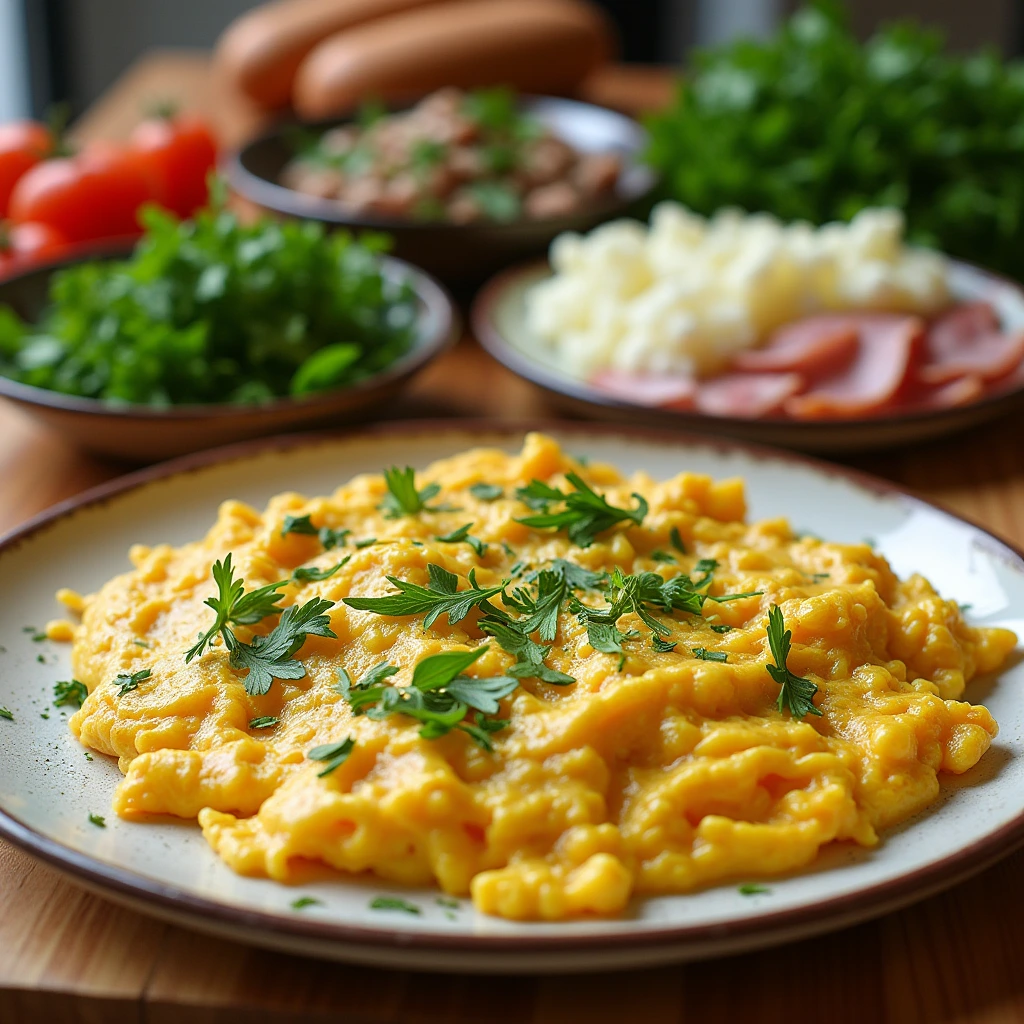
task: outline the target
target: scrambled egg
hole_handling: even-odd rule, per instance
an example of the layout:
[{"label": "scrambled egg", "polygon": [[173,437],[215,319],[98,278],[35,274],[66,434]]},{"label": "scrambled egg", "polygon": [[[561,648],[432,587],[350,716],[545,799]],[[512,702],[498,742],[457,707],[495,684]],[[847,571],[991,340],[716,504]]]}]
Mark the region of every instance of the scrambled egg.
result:
[{"label": "scrambled egg", "polygon": [[[359,476],[328,497],[276,496],[264,512],[227,500],[206,539],[180,547],[133,547],[133,569],[84,599],[63,594],[83,615],[74,631],[73,668],[91,692],[70,727],[86,746],[118,758],[125,777],[114,798],[116,813],[131,820],[164,813],[198,821],[211,847],[237,872],[297,881],[312,861],[409,885],[436,882],[449,894],[470,894],[480,911],[513,919],[547,919],[621,912],[633,893],[679,893],[718,882],[779,874],[810,865],[821,846],[838,840],[874,845],[879,831],[917,812],[937,798],[940,772],[964,773],[982,757],[997,729],[989,711],[960,699],[971,676],[998,669],[1017,641],[1007,630],[974,628],[920,576],[901,582],[871,547],[796,536],[784,519],[746,524],[743,483],[683,473],[660,484],[641,473],[626,481],[609,465],[581,465],[545,436],[530,435],[518,456],[481,448],[438,462],[418,475],[418,486],[436,481],[446,510],[388,519],[377,509],[386,493],[382,476]],[[481,587],[498,585],[518,560],[539,568],[557,557],[593,570],[692,572],[699,558],[718,560],[711,593],[764,592],[669,618],[675,650],[653,650],[648,629],[631,613],[618,623],[640,635],[625,642],[625,656],[594,651],[576,613],[563,606],[547,665],[575,677],[575,685],[555,686],[528,679],[500,703],[508,726],[492,735],[493,754],[458,730],[434,740],[420,737],[418,722],[397,713],[379,720],[355,715],[335,686],[343,666],[354,680],[385,660],[401,669],[391,682],[407,684],[414,666],[428,654],[483,645],[476,609],[453,627],[443,615],[426,630],[421,616],[393,617],[346,607],[343,597],[390,594],[388,575],[425,585],[431,561],[458,575],[461,590],[472,568]],[[297,655],[307,672],[302,679],[276,680],[264,696],[249,696],[220,639],[189,665],[183,654],[213,621],[211,565],[230,552],[248,589],[287,578],[298,565],[330,568],[347,552],[352,560],[326,581],[287,584],[284,605],[325,597],[335,638],[309,637]],[[642,525],[619,524],[584,549],[570,544],[564,531],[531,529],[515,521],[531,513],[513,492],[535,478],[558,485],[572,469],[619,507],[633,508],[632,491],[651,503]],[[779,605],[794,639],[787,667],[817,684],[820,717],[777,711],[778,685],[767,671],[766,619],[771,604]],[[325,552],[316,536],[281,532],[287,516],[310,515],[315,525],[353,531],[347,547]],[[328,774],[306,754],[315,746],[351,738],[356,742],[346,762]],[[495,641],[467,673],[481,677],[506,673],[513,660]],[[435,539],[468,522],[487,550]],[[467,489],[479,481],[501,486],[504,497],[482,502]],[[152,672],[120,696],[117,675]],[[237,630],[241,640],[269,631],[273,619]],[[271,728],[251,728],[252,719],[279,718]],[[726,660],[701,660],[695,648]]]}]

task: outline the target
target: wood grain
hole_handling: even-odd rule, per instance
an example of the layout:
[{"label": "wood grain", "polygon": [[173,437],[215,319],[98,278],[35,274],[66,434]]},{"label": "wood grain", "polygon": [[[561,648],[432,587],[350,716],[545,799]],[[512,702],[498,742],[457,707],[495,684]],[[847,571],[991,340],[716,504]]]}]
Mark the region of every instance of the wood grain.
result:
[{"label": "wood grain", "polygon": [[[1024,853],[1018,853],[972,880],[908,909],[842,932],[770,950],[700,964],[619,974],[520,979],[421,975],[351,967],[278,954],[168,926],[93,895],[6,845],[0,845],[0,1024],[181,1024],[322,1024],[623,1024],[734,1024],[739,1020],[786,1024],[804,1021],[901,1024],[1008,1024],[1024,1020]],[[850,460],[857,467],[888,477],[975,520],[1019,545],[1024,543],[1024,454],[1016,421],[1005,421],[946,441]],[[150,99],[174,99],[211,117],[226,142],[235,143],[259,127],[259,115],[212,79],[205,54],[161,52],[146,57],[77,125],[78,137],[124,137]],[[8,529],[36,512],[118,473],[120,467],[89,458],[6,404],[0,407],[0,529]],[[552,414],[537,391],[491,360],[467,338],[419,377],[391,416],[482,416],[537,423]],[[668,75],[653,69],[613,69],[587,86],[594,99],[633,111],[659,105],[672,92]]]}]

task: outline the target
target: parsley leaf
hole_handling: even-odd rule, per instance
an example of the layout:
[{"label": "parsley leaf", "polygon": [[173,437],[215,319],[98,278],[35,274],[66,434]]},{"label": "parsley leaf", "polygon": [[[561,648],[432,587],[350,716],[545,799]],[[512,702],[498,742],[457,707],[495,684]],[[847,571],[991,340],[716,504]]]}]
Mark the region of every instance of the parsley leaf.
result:
[{"label": "parsley leaf", "polygon": [[0,718],[10,721],[14,721],[14,716],[12,712],[6,707],[0,706]]},{"label": "parsley leaf", "polygon": [[479,482],[469,486],[469,492],[472,496],[481,501],[490,502],[494,501],[504,496],[504,491],[500,486],[489,484],[483,482]]},{"label": "parsley leaf", "polygon": [[720,634],[724,634],[732,631],[734,627],[724,624],[709,624],[709,628],[714,632]]},{"label": "parsley leaf", "polygon": [[92,824],[98,827],[105,828],[106,826],[105,817],[91,812],[88,815],[88,821]]},{"label": "parsley leaf", "polygon": [[59,681],[54,684],[54,706],[68,706],[73,705],[81,707],[88,695],[88,689],[82,682],[74,679],[68,681]]},{"label": "parsley leaf", "polygon": [[343,598],[344,603],[351,608],[392,616],[416,615],[425,613],[424,628],[429,628],[441,614],[447,614],[449,623],[453,625],[465,618],[471,609],[501,593],[504,585],[481,589],[476,582],[475,570],[471,570],[468,578],[471,588],[461,591],[457,589],[458,577],[435,563],[428,563],[428,588],[389,576],[385,578],[399,591],[381,597]]},{"label": "parsley leaf", "polygon": [[477,624],[485,634],[492,636],[506,652],[513,655],[518,661],[509,669],[510,675],[519,678],[537,678],[544,682],[554,685],[571,685],[576,681],[573,677],[544,665],[544,660],[550,651],[550,646],[539,645],[529,637],[519,622],[514,622],[507,617],[496,614],[482,617]]},{"label": "parsley leaf", "polygon": [[619,654],[618,668],[621,671],[625,663],[625,654],[621,641],[634,638],[639,635],[634,629],[624,633],[620,631],[614,623],[595,622],[587,622],[588,641],[595,650],[604,653]]},{"label": "parsley leaf", "polygon": [[665,653],[673,651],[676,648],[678,641],[665,641],[658,636],[652,634],[651,641],[651,647],[656,651]]},{"label": "parsley leaf", "polygon": [[354,542],[354,546],[358,549],[363,549],[376,543],[378,538],[374,537],[368,537]]},{"label": "parsley leaf", "polygon": [[723,663],[727,662],[727,652],[710,651],[703,647],[694,647],[691,652],[694,656],[700,660]]},{"label": "parsley leaf", "polygon": [[250,644],[239,642],[230,630],[225,630],[224,635],[232,668],[249,671],[245,678],[245,690],[251,695],[262,695],[268,692],[274,679],[300,679],[306,676],[305,666],[293,657],[309,635],[336,638],[336,634],[331,630],[329,617],[325,613],[333,606],[332,602],[322,598],[315,598],[301,606],[293,605],[285,609],[277,626],[267,636],[256,636]]},{"label": "parsley leaf", "polygon": [[308,896],[302,896],[292,901],[290,907],[295,910],[301,910],[313,906],[323,906],[322,901],[316,898]]},{"label": "parsley leaf", "polygon": [[762,885],[755,883],[747,883],[738,887],[738,891],[741,895],[748,896],[771,893],[771,889]]},{"label": "parsley leaf", "polygon": [[421,490],[417,490],[415,483],[415,470],[411,467],[400,468],[393,466],[384,471],[384,478],[389,492],[383,499],[379,507],[384,513],[386,518],[396,519],[405,516],[411,516],[422,512],[455,511],[448,506],[430,506],[426,503],[438,494],[441,488],[437,483],[429,484]]},{"label": "parsley leaf", "polygon": [[683,541],[678,527],[673,526],[670,531],[670,541],[673,547],[681,554],[687,554],[687,550],[684,542]]},{"label": "parsley leaf", "polygon": [[251,719],[248,724],[249,729],[261,729],[270,728],[278,724],[280,720],[277,716],[262,716]]},{"label": "parsley leaf", "polygon": [[373,899],[369,905],[371,910],[394,910],[416,915],[421,914],[421,909],[416,905],[408,901],[399,898],[379,896]]},{"label": "parsley leaf", "polygon": [[677,560],[675,556],[668,552],[660,550],[656,550],[651,552],[650,556],[651,560],[661,563],[676,563]]},{"label": "parsley leaf", "polygon": [[298,582],[303,582],[312,581],[317,582],[327,580],[335,574],[349,562],[352,556],[348,555],[331,568],[325,569],[320,569],[313,567],[299,567],[295,569],[292,575],[292,580]]},{"label": "parsley leaf", "polygon": [[467,523],[457,529],[446,535],[435,536],[435,539],[442,542],[453,543],[468,543],[479,557],[483,557],[488,549],[488,545],[480,539],[470,535],[469,532],[473,524]]},{"label": "parsley leaf", "polygon": [[309,535],[318,536],[318,528],[312,524],[311,516],[309,514],[297,517],[292,515],[286,515],[281,530],[281,536],[286,536],[290,534]]},{"label": "parsley leaf", "polygon": [[352,736],[342,741],[334,744],[319,745],[308,751],[307,755],[311,760],[326,762],[322,770],[318,773],[318,777],[323,777],[333,772],[346,761],[354,748],[356,741]]},{"label": "parsley leaf", "polygon": [[[648,503],[641,495],[633,494],[639,504],[635,510],[621,509],[611,505],[574,472],[569,472],[565,477],[575,490],[567,494],[534,479],[527,488],[518,490],[516,495],[529,497],[531,507],[546,509],[542,514],[515,520],[531,528],[566,528],[570,540],[581,547],[590,547],[597,535],[624,521],[641,524],[648,510]],[[548,503],[563,502],[565,509],[554,513],[546,511]]]},{"label": "parsley leaf", "polygon": [[289,581],[283,580],[244,594],[244,580],[235,580],[231,553],[227,553],[223,561],[216,561],[212,568],[213,578],[218,588],[218,595],[207,599],[204,603],[216,612],[215,622],[185,655],[186,664],[201,655],[208,644],[219,631],[227,644],[228,624],[252,625],[271,615],[277,614],[282,610],[277,606],[284,596],[276,592]]},{"label": "parsley leaf", "polygon": [[817,685],[810,680],[797,676],[788,670],[786,663],[790,652],[792,632],[785,628],[783,615],[779,606],[773,604],[768,614],[767,634],[770,648],[775,664],[766,666],[769,675],[781,687],[777,701],[777,707],[780,712],[787,706],[794,718],[801,719],[810,713],[821,717],[822,713],[813,703],[813,698],[818,689]]},{"label": "parsley leaf", "polygon": [[143,669],[132,673],[119,673],[115,679],[115,685],[119,685],[117,696],[120,697],[131,691],[137,689],[140,682],[150,678],[152,674],[150,669]]}]

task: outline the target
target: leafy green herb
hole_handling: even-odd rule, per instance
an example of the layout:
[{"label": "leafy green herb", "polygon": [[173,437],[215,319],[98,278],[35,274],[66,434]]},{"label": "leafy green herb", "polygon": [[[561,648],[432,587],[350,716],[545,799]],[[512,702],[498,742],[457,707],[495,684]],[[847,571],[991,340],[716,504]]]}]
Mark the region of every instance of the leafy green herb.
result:
[{"label": "leafy green herb", "polygon": [[651,646],[655,651],[662,652],[671,652],[676,648],[678,641],[666,641],[652,633],[651,642]]},{"label": "leafy green herb", "polygon": [[377,537],[368,537],[354,542],[354,548],[361,549],[371,546],[377,542]]},{"label": "leafy green herb", "polygon": [[671,553],[660,550],[651,551],[650,557],[653,561],[661,563],[676,563],[677,559]]},{"label": "leafy green herb", "polygon": [[94,759],[89,751],[85,751],[84,756],[86,760],[92,762]]},{"label": "leafy green herb", "polygon": [[706,661],[719,662],[723,663],[727,662],[727,652],[710,651],[703,647],[694,647],[691,652],[696,658]]},{"label": "leafy green herb", "polygon": [[682,78],[676,103],[648,121],[651,141],[647,158],[664,177],[670,195],[705,215],[727,207],[768,212],[784,220],[820,224],[851,218],[864,207],[896,207],[905,213],[910,240],[1021,280],[1024,276],[1024,197],[1015,170],[1022,151],[1020,112],[1024,88],[1024,65],[1018,60],[1004,62],[993,49],[965,55],[944,52],[942,36],[929,26],[904,22],[885,27],[862,44],[836,2],[804,5],[775,36],[760,43],[745,39],[699,56]]},{"label": "leafy green herb", "polygon": [[45,632],[37,632],[32,635],[31,640],[34,642],[38,643],[46,641],[48,638]]},{"label": "leafy green herb", "polygon": [[133,643],[138,646],[146,649],[150,649],[151,645],[146,641],[142,639],[138,638],[134,638]]},{"label": "leafy green herb", "polygon": [[514,188],[497,181],[474,181],[465,186],[463,191],[476,205],[486,218],[500,222],[510,222],[519,218],[522,212],[522,203]]},{"label": "leafy green herb", "polygon": [[318,773],[318,777],[323,777],[333,772],[347,760],[355,746],[355,740],[352,736],[344,740],[336,743],[317,746],[308,751],[307,755],[311,760],[326,762],[322,770]]},{"label": "leafy green herb", "polygon": [[509,670],[510,675],[519,678],[535,678],[553,685],[572,685],[575,679],[544,664],[544,660],[550,652],[550,647],[539,644],[532,640],[521,624],[504,615],[488,614],[479,620],[478,625],[482,632],[493,637],[506,652],[513,655],[517,660]]},{"label": "leafy green herb", "polygon": [[635,629],[624,633],[613,623],[591,622],[587,623],[588,641],[594,649],[601,653],[619,654],[618,667],[620,672],[625,664],[625,653],[621,643],[628,639],[632,639],[639,635]]},{"label": "leafy green herb", "polygon": [[742,895],[747,896],[770,893],[772,889],[756,883],[747,883],[738,887],[738,892]]},{"label": "leafy green herb", "polygon": [[673,526],[670,531],[670,541],[673,547],[681,554],[687,554],[687,550],[684,542],[683,541],[678,527]]},{"label": "leafy green herb", "polygon": [[[410,686],[396,687],[383,682],[399,670],[385,663],[375,667],[357,683],[353,683],[347,672],[341,671],[336,689],[344,695],[356,715],[363,714],[378,721],[396,713],[411,717],[421,722],[420,735],[427,739],[436,739],[456,728],[467,733],[486,750],[492,750],[490,734],[505,727],[508,721],[482,717],[498,713],[500,700],[516,689],[519,680],[508,677],[479,678],[465,676],[461,673],[487,651],[488,646],[469,651],[452,651],[426,657],[416,665]],[[474,724],[465,720],[471,708],[479,713]]]},{"label": "leafy green herb", "polygon": [[327,580],[335,574],[349,562],[351,555],[344,558],[332,567],[325,569],[320,569],[313,567],[299,567],[294,570],[292,574],[292,579],[297,582],[305,582],[312,581],[317,582]]},{"label": "leafy green herb", "polygon": [[217,560],[212,567],[213,578],[218,588],[218,595],[207,599],[204,603],[215,611],[216,617],[215,622],[205,634],[201,634],[197,642],[186,654],[186,664],[201,655],[214,636],[221,633],[227,644],[228,625],[254,625],[269,616],[277,614],[282,610],[277,606],[284,596],[276,592],[289,581],[283,580],[244,594],[244,580],[235,580],[231,553],[227,553],[223,561]]},{"label": "leafy green herb", "polygon": [[239,642],[231,630],[225,629],[223,633],[231,667],[237,670],[249,670],[244,681],[246,692],[252,695],[262,695],[268,692],[274,679],[300,679],[306,676],[305,666],[293,657],[310,635],[336,639],[336,634],[331,630],[329,617],[325,613],[334,606],[332,602],[321,598],[315,598],[301,606],[293,605],[284,610],[277,626],[267,636],[256,636],[250,644]]},{"label": "leafy green herb", "polygon": [[469,491],[472,496],[479,500],[487,502],[491,502],[503,497],[504,493],[503,489],[496,485],[488,484],[483,482],[479,482],[469,486]]},{"label": "leafy green herb", "polygon": [[59,681],[54,684],[54,706],[73,706],[81,707],[88,695],[88,688],[78,680],[73,679],[69,681]]},{"label": "leafy green herb", "polygon": [[435,903],[441,907],[450,910],[457,910],[461,909],[461,903],[457,900],[445,897],[439,897],[435,899]]},{"label": "leafy green herb", "polygon": [[403,899],[391,897],[380,896],[373,899],[369,905],[372,910],[389,910],[400,911],[411,914],[417,915],[421,914],[421,909],[417,905]]},{"label": "leafy green herb", "polygon": [[275,716],[262,716],[251,719],[248,724],[250,729],[263,729],[270,728],[277,725],[281,719]]},{"label": "leafy green herb", "polygon": [[14,716],[12,712],[6,707],[0,706],[0,718],[10,721],[14,721]]},{"label": "leafy green herb", "polygon": [[412,516],[422,512],[455,511],[449,505],[428,506],[428,502],[440,492],[440,485],[432,482],[419,491],[415,485],[415,470],[411,467],[400,468],[392,466],[384,471],[384,478],[389,492],[383,499],[379,507],[384,511],[385,517],[394,519],[404,516]]},{"label": "leafy green herb", "polygon": [[435,563],[428,563],[428,588],[389,576],[385,578],[399,591],[381,597],[345,598],[344,603],[352,608],[392,616],[400,616],[425,614],[424,627],[429,628],[441,614],[447,614],[449,623],[453,625],[465,618],[470,610],[500,593],[504,584],[489,588],[480,588],[476,581],[475,570],[471,570],[468,579],[471,587],[467,590],[458,591],[458,577]]},{"label": "leafy green herb", "polygon": [[40,718],[45,720],[49,720],[49,716],[48,712],[44,712],[40,714]]},{"label": "leafy green herb", "polygon": [[91,812],[88,815],[88,821],[92,824],[98,827],[105,828],[106,826],[105,817]]},{"label": "leafy green herb", "polygon": [[813,704],[813,698],[818,689],[817,685],[806,678],[797,676],[788,670],[787,661],[790,652],[792,632],[785,628],[782,611],[778,606],[773,604],[768,614],[767,634],[770,648],[775,664],[766,666],[768,673],[781,687],[777,701],[777,707],[780,712],[788,707],[793,718],[801,719],[810,714],[821,716],[822,712]]},{"label": "leafy green herb", "polygon": [[131,673],[119,673],[115,679],[115,685],[119,686],[117,696],[120,697],[138,688],[139,683],[151,677],[152,673],[150,669],[144,669]]},{"label": "leafy green herb", "polygon": [[0,309],[0,373],[25,383],[71,395],[157,407],[179,404],[250,403],[352,385],[380,373],[411,349],[419,308],[411,285],[384,275],[380,253],[387,243],[382,237],[354,237],[309,221],[282,222],[268,217],[244,224],[215,200],[210,209],[183,223],[153,206],[142,211],[145,234],[132,257],[123,261],[88,261],[55,273],[49,288],[50,303],[38,326],[27,325],[7,307]]},{"label": "leafy green herb", "polygon": [[286,515],[281,530],[281,536],[286,536],[290,534],[307,535],[317,536],[319,530],[313,523],[309,514],[298,517],[290,515]]},{"label": "leafy green herb", "polygon": [[753,591],[749,592],[732,593],[716,596],[708,594],[706,599],[718,603],[726,603],[738,600],[742,600],[758,596],[762,596],[763,591]]},{"label": "leafy green herb", "polygon": [[[566,493],[534,479],[527,488],[516,491],[519,496],[526,494],[535,507],[545,509],[542,514],[515,520],[529,527],[539,529],[547,528],[566,529],[570,540],[582,547],[590,547],[598,534],[625,520],[640,525],[648,510],[648,503],[640,494],[633,494],[639,504],[635,510],[621,509],[611,505],[591,488],[577,473],[570,472],[565,477],[574,490]],[[546,511],[547,507],[554,502],[564,503],[564,509],[553,513]]]},{"label": "leafy green herb", "polygon": [[467,523],[446,535],[436,537],[435,539],[442,542],[457,543],[468,543],[479,557],[483,557],[487,551],[488,545],[480,539],[468,534],[473,523]]},{"label": "leafy green herb", "polygon": [[326,526],[319,530],[318,537],[324,549],[328,551],[345,544],[347,538],[352,532],[347,529],[334,529]]},{"label": "leafy green herb", "polygon": [[724,624],[709,624],[709,628],[714,632],[720,634],[724,634],[732,631],[734,627]]},{"label": "leafy green herb", "polygon": [[316,898],[308,896],[303,896],[297,898],[291,902],[290,907],[295,910],[302,910],[312,906],[323,906],[322,901]]}]

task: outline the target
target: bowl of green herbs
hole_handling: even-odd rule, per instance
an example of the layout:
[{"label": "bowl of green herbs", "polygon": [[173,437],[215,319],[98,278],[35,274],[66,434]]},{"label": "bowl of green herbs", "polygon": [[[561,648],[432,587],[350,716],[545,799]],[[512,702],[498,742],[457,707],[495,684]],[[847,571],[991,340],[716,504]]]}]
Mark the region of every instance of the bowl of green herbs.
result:
[{"label": "bowl of green herbs", "polygon": [[184,222],[154,208],[144,211],[145,234],[134,248],[124,247],[39,267],[0,282],[0,394],[95,453],[142,463],[255,436],[360,418],[372,418],[411,376],[454,340],[458,319],[446,291],[425,272],[385,254],[386,240],[379,236],[356,237],[309,222],[280,223],[269,219],[244,224],[220,203]]},{"label": "bowl of green herbs", "polygon": [[763,41],[743,40],[698,55],[681,79],[676,103],[646,120],[650,141],[645,159],[662,174],[665,193],[703,215],[730,206],[818,224],[849,219],[866,206],[893,206],[904,211],[909,240],[1021,281],[1024,275],[1024,62],[1002,60],[994,51],[960,55],[947,52],[941,34],[912,22],[889,24],[863,43],[850,31],[841,4],[821,2],[800,8],[774,37]]}]

